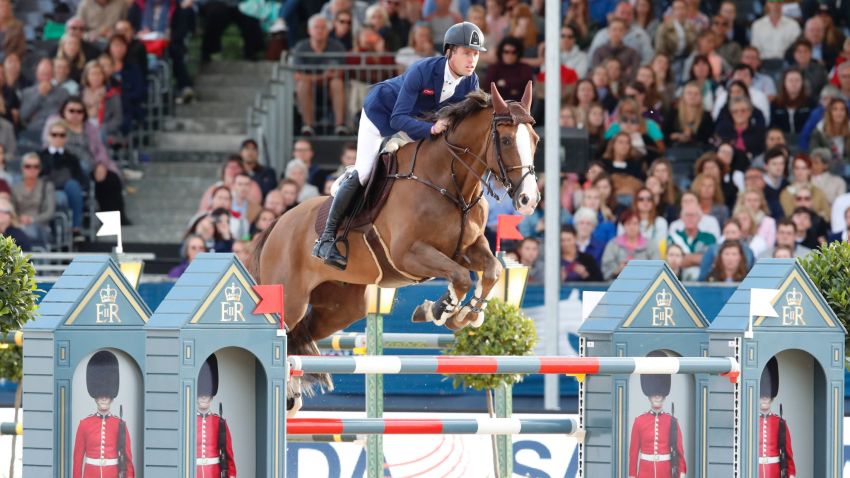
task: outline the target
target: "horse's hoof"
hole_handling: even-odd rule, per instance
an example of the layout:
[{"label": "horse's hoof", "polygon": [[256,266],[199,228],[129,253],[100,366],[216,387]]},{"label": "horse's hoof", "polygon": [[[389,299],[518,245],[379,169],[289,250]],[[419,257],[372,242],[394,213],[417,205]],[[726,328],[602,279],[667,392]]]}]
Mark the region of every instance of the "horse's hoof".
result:
[{"label": "horse's hoof", "polygon": [[412,322],[417,323],[433,322],[433,317],[431,314],[431,307],[433,303],[427,299],[424,303],[417,306],[411,318]]}]

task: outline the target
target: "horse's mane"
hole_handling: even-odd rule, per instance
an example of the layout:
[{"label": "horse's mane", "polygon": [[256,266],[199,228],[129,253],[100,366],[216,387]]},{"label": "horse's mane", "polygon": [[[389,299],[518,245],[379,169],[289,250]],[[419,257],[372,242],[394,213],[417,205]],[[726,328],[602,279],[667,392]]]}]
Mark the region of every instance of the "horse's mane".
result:
[{"label": "horse's mane", "polygon": [[490,95],[479,89],[468,94],[465,99],[457,103],[446,106],[437,111],[435,115],[435,119],[441,119],[446,118],[450,120],[450,129],[454,129],[459,124],[461,120],[468,116],[487,108],[493,107]]}]

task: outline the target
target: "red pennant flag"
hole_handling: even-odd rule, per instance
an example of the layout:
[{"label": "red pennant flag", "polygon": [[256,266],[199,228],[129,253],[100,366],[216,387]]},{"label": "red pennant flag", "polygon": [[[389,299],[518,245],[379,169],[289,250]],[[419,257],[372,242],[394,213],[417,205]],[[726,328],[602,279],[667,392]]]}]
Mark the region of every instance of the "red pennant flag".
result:
[{"label": "red pennant flag", "polygon": [[252,289],[259,295],[260,299],[252,314],[259,314],[276,313],[280,315],[281,327],[283,329],[284,319],[284,289],[282,284],[275,284],[271,285],[254,285]]},{"label": "red pennant flag", "polygon": [[501,240],[521,240],[524,238],[517,228],[524,218],[519,215],[498,215],[497,220],[496,243],[496,250],[497,252],[501,250]]}]

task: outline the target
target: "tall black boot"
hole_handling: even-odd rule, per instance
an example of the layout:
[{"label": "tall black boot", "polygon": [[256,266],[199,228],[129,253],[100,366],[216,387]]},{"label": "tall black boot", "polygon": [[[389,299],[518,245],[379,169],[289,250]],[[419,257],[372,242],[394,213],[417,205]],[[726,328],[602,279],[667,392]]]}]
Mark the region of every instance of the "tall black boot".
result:
[{"label": "tall black boot", "polygon": [[353,206],[363,189],[357,171],[353,170],[340,185],[331,205],[324,231],[317,240],[312,252],[313,256],[322,259],[324,263],[340,270],[345,270],[347,266],[347,257],[340,252],[336,243],[337,232],[341,222],[350,212]]}]

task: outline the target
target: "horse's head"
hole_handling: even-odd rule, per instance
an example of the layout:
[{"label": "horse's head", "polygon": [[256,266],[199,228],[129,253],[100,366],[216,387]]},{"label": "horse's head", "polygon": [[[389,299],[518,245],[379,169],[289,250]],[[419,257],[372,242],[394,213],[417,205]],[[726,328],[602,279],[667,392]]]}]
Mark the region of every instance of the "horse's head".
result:
[{"label": "horse's head", "polygon": [[529,215],[533,213],[540,199],[540,193],[538,189],[533,160],[539,138],[532,127],[535,121],[530,113],[532,93],[532,85],[529,81],[520,102],[503,100],[495,84],[491,83],[491,94],[493,109],[493,133],[494,151],[487,159],[489,168],[507,188],[515,208],[520,214]]}]

